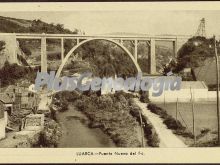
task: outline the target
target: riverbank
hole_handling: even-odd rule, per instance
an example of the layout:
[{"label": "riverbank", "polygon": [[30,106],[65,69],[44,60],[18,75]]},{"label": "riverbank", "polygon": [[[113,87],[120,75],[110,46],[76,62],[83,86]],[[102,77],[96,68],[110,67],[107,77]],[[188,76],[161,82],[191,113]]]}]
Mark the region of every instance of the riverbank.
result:
[{"label": "riverbank", "polygon": [[[96,128],[100,129],[103,133],[112,139],[117,147],[142,147],[142,137],[141,128],[139,123],[136,118],[137,117],[132,116],[131,111],[134,107],[129,104],[129,99],[135,96],[123,93],[119,93],[99,96],[97,93],[86,93],[82,94],[75,92],[61,92],[56,95],[54,99],[54,104],[60,106],[59,110],[64,112],[69,110],[65,106],[70,104],[74,105],[75,109],[86,116],[89,120],[88,124],[89,128]],[[145,137],[144,137],[144,143],[147,143]],[[68,129],[73,129],[70,125]],[[75,117],[67,117],[70,118],[77,118]],[[61,120],[65,121],[66,120],[60,119]],[[64,125],[68,125],[67,123]]]},{"label": "riverbank", "polygon": [[83,113],[76,110],[74,106],[75,105],[69,104],[68,108],[69,109],[64,112],[59,112],[57,115],[57,119],[60,124],[62,131],[62,135],[58,145],[59,148],[64,148],[85,147],[87,148],[92,147],[116,147],[115,143],[112,140],[112,139],[102,132],[102,130],[98,128],[88,128],[89,120]]}]

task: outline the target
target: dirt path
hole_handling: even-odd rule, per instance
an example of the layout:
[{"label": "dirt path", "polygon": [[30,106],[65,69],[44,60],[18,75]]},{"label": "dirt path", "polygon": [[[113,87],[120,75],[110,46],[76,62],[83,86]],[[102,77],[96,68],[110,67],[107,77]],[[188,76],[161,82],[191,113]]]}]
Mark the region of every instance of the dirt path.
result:
[{"label": "dirt path", "polygon": [[179,147],[179,148],[183,147],[187,147],[188,146],[184,144],[171,130],[167,128],[165,124],[163,124],[163,122],[161,118],[157,115],[151,112],[147,108],[147,104],[145,103],[140,102],[138,99],[135,99],[136,104],[142,109],[142,114],[146,116],[155,129],[156,133],[157,133],[160,140],[160,146],[158,147]]}]

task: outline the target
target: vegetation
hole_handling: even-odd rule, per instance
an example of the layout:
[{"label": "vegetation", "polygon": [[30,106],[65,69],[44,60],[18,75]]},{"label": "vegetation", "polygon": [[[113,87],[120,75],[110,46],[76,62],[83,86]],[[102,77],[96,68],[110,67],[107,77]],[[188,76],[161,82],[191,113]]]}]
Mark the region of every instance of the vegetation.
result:
[{"label": "vegetation", "polygon": [[218,147],[219,146],[218,141],[218,139],[216,138],[205,142],[200,142],[192,145],[192,147]]},{"label": "vegetation", "polygon": [[[83,61],[71,62],[73,60],[69,60],[71,65],[66,67],[68,70],[73,69],[72,71],[75,73],[80,72],[91,71],[96,76],[102,76],[100,77],[109,76],[131,76],[136,75],[137,71],[132,61],[122,49],[109,41],[104,41],[101,40],[97,41],[91,41],[81,46],[75,53],[78,54]],[[36,20],[26,20],[3,17],[0,17],[0,22],[3,26],[0,27],[0,32],[7,32],[14,33],[12,32],[33,33],[57,33],[76,34],[80,31],[77,29],[72,31],[66,28],[61,24],[46,23],[38,19]],[[149,70],[147,61],[149,60],[147,53],[149,48],[146,43],[140,42],[138,49],[139,54],[139,58],[138,62],[143,72],[148,72]],[[35,41],[25,40],[19,40],[19,44],[21,49],[27,56],[31,56],[32,54],[33,45],[36,45]],[[159,65],[163,65],[165,60],[163,60],[165,56],[170,56],[170,51],[168,50],[161,49],[157,47],[157,53],[159,57]],[[74,40],[66,39],[64,43],[65,54],[76,44]],[[56,60],[60,59],[60,52],[55,54],[49,54],[48,59],[51,60]],[[124,45],[133,53],[133,47],[131,42],[124,41]],[[46,42],[56,44],[56,47],[61,44],[59,40],[52,40],[50,39]]]},{"label": "vegetation", "polygon": [[122,147],[140,147],[141,143],[138,137],[137,132],[139,125],[135,118],[130,114],[131,107],[129,105],[128,98],[134,97],[133,95],[125,94],[121,92],[115,94],[99,96],[97,93],[88,92],[83,94],[80,94],[76,92],[61,92],[62,93],[57,93],[55,97],[58,101],[60,99],[61,102],[66,101],[73,104],[78,110],[83,112],[90,120],[89,126],[93,128],[100,128],[113,139],[117,146]]},{"label": "vegetation", "polygon": [[144,103],[149,103],[150,102],[149,97],[148,91],[142,91],[141,89],[140,94],[140,101]]},{"label": "vegetation", "polygon": [[[135,66],[130,58],[121,48],[114,44],[108,41],[98,40],[96,41],[91,41],[82,45],[82,46],[78,48],[73,56],[77,54],[80,60],[76,59],[69,62],[65,67],[65,69],[72,69],[74,73],[79,72],[84,68],[86,68],[83,71],[87,70],[93,72],[97,76],[105,77],[115,76],[115,75],[124,77],[129,76],[133,76],[137,74],[137,71]],[[147,53],[149,49],[145,48],[149,46],[140,43],[138,47],[138,63],[140,67],[144,73],[149,73],[149,67],[148,63],[149,59]],[[171,56],[170,51],[163,49],[158,45],[156,48],[159,59],[157,64],[159,65],[156,67],[161,69],[164,64],[169,61],[164,59]],[[124,42],[123,44],[130,52],[134,52],[132,45],[128,42]]]},{"label": "vegetation", "polygon": [[4,17],[0,17],[0,22],[1,26],[0,28],[0,32],[12,33],[19,32],[28,32],[26,28],[24,26],[20,26],[20,25],[16,23],[11,21]]},{"label": "vegetation", "polygon": [[25,55],[30,56],[32,53],[30,49],[28,47],[25,42],[25,40],[19,40],[19,46],[21,49],[25,54]]},{"label": "vegetation", "polygon": [[40,133],[37,140],[34,144],[31,145],[34,147],[57,147],[59,140],[61,136],[61,130],[59,124],[54,121],[55,120],[49,120],[51,121],[46,121],[45,123],[44,130],[40,132]]},{"label": "vegetation", "polygon": [[[9,33],[42,33],[55,34],[53,33],[62,34],[77,34],[79,30],[77,29],[75,29],[72,31],[63,27],[65,26],[62,24],[46,23],[40,20],[41,19],[33,20],[29,20],[17,19],[13,18],[5,17],[0,16],[0,24],[1,24],[0,28],[0,32]],[[36,39],[35,41],[29,40],[23,40],[19,39],[18,42],[19,42],[19,46],[21,49],[25,54],[25,55],[30,56],[32,53],[32,51],[30,47],[34,47],[36,44]],[[70,49],[71,48],[67,46],[70,46],[72,42],[73,41],[69,40],[65,42],[65,47]],[[52,40],[48,40],[47,43],[51,43],[56,44],[61,41]],[[1,50],[1,42],[0,44],[0,52]],[[39,39],[38,42],[40,42]]]},{"label": "vegetation", "polygon": [[[132,94],[122,92],[118,92],[114,94],[101,96],[97,93],[90,92],[86,92],[82,94],[76,91],[70,92],[66,91],[55,94],[55,100],[54,104],[62,107],[61,103],[67,104],[72,103],[78,110],[84,112],[90,120],[89,126],[93,128],[100,128],[113,139],[117,146],[122,147],[140,147],[141,144],[137,137],[137,129],[140,124],[140,116],[139,112],[141,111],[139,107],[134,103],[133,98],[136,97]],[[159,146],[159,141],[158,137],[153,128],[146,118],[142,114],[141,116],[144,126],[144,132],[147,142],[148,146],[157,147]]]},{"label": "vegetation", "polygon": [[60,53],[48,53],[47,55],[47,59],[52,61],[53,60],[61,60],[61,56]]},{"label": "vegetation", "polygon": [[160,116],[163,120],[163,122],[167,127],[167,128],[172,130],[174,133],[182,136],[185,137],[193,138],[194,137],[192,133],[187,130],[186,127],[183,126],[180,121],[179,121],[175,119],[171,116],[167,114],[166,110],[163,109],[155,105],[156,104],[149,103],[147,107],[151,112],[156,114]]},{"label": "vegetation", "polygon": [[1,84],[3,88],[4,87],[7,86],[11,84],[15,84],[18,80],[24,78],[29,80],[33,83],[36,77],[37,71],[29,67],[20,66],[16,64],[10,64],[6,61],[3,67],[3,68],[0,69]]},{"label": "vegetation", "polygon": [[76,29],[73,31],[70,30],[65,28],[63,24],[55,24],[51,23],[49,24],[44,22],[39,19],[31,21],[32,20],[13,19],[15,18],[4,17],[0,16],[0,22],[1,26],[0,28],[0,32],[13,33],[59,33],[74,34],[78,33],[78,29]]},{"label": "vegetation", "polygon": [[213,38],[208,39],[204,37],[198,37],[193,37],[188,40],[180,49],[178,52],[177,59],[177,61],[172,61],[169,65],[165,67],[164,72],[166,73],[170,71],[171,69],[174,73],[178,73],[186,67],[193,68],[199,67],[203,65],[204,65],[204,61],[208,58],[212,58],[214,55],[214,43]]},{"label": "vegetation", "polygon": [[2,51],[5,47],[5,42],[4,41],[0,41],[0,51]]},{"label": "vegetation", "polygon": [[[147,118],[148,117],[146,117],[141,114],[141,118],[142,118],[144,134],[147,140],[147,145],[153,147],[159,147],[159,143],[160,141],[157,134],[152,126],[149,122]],[[131,112],[132,116],[134,116],[139,123],[140,125],[141,123],[140,118],[140,114],[141,110],[140,107],[138,107],[135,103],[133,99],[129,99],[129,103],[132,108],[130,110],[130,114]]]},{"label": "vegetation", "polygon": [[[95,76],[105,77],[116,76],[114,75],[125,77],[125,75],[128,76],[136,75],[137,71],[132,61],[126,53],[119,47],[107,41],[104,41],[100,40],[98,41],[91,41],[81,46],[76,52],[82,60],[84,62],[77,62],[79,63],[83,63],[87,62],[89,66],[86,66],[90,72],[91,70]],[[75,66],[71,62],[68,67],[68,69],[75,68]]]}]

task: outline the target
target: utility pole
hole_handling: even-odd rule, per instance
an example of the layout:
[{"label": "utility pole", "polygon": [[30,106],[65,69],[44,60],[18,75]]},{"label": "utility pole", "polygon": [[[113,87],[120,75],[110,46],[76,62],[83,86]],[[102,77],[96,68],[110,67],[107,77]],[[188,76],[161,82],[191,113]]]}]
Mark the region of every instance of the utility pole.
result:
[{"label": "utility pole", "polygon": [[196,139],[195,126],[195,122],[194,109],[194,101],[192,92],[191,87],[190,85],[191,100],[192,106],[192,110],[193,124],[193,130],[194,140],[194,144],[196,144]]},{"label": "utility pole", "polygon": [[219,66],[218,57],[216,44],[216,40],[215,35],[213,36],[214,40],[214,47],[215,51],[216,65],[216,76],[217,90],[216,89],[217,95],[217,121],[218,127],[217,125],[218,131],[218,143],[220,146],[220,127],[219,123],[220,125],[219,114]]},{"label": "utility pole", "polygon": [[177,96],[176,107],[176,121],[177,123],[178,111],[178,98]]},{"label": "utility pole", "polygon": [[144,138],[143,124],[142,119],[141,112],[139,110],[139,115],[141,127],[141,131],[142,141],[142,147],[145,147]]}]

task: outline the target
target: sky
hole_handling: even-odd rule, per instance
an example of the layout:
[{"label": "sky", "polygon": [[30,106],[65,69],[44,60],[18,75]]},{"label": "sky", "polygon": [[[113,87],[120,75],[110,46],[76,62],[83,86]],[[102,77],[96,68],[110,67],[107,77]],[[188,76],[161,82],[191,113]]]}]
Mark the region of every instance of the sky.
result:
[{"label": "sky", "polygon": [[59,23],[64,24],[64,27],[69,29],[74,30],[74,28],[80,29],[87,34],[105,34],[119,32],[133,33],[137,33],[153,35],[167,34],[182,35],[192,35],[196,33],[201,18],[205,17],[206,23],[206,32],[208,36],[216,35],[220,35],[220,10],[146,10],[134,10],[109,10],[111,9],[105,10],[106,9],[98,10],[85,10],[61,11],[9,11],[0,12],[0,16],[4,16],[17,18],[28,19],[32,20],[35,19],[40,19],[48,23]]}]

